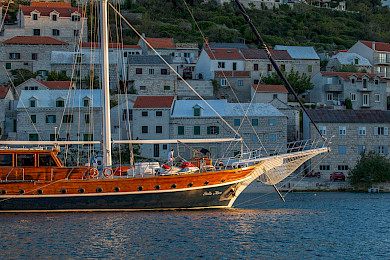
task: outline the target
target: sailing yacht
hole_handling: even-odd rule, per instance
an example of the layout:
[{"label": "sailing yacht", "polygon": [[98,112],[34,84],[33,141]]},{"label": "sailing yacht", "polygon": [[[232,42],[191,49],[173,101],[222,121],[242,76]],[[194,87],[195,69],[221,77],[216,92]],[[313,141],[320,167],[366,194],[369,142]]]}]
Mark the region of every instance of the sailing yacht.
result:
[{"label": "sailing yacht", "polygon": [[[234,157],[214,160],[204,156],[184,162],[180,167],[161,165],[155,162],[134,164],[126,169],[121,168],[113,169],[111,145],[116,143],[121,144],[126,143],[131,145],[148,143],[179,144],[190,147],[189,144],[198,143],[237,142],[242,143],[242,139],[235,129],[228,125],[235,134],[236,138],[153,140],[111,140],[108,61],[107,0],[101,0],[102,65],[103,107],[103,156],[100,168],[93,166],[64,166],[57,156],[61,145],[73,144],[94,145],[101,143],[96,141],[32,141],[27,144],[41,147],[32,149],[3,147],[0,150],[0,212],[33,212],[92,211],[168,210],[183,209],[230,208],[241,193],[255,178],[267,185],[274,186],[287,177],[305,162],[317,155],[329,152],[326,140],[308,141],[301,141],[282,146],[278,151],[272,154],[267,154],[261,149],[254,151],[245,151],[241,147],[241,153]],[[1,141],[0,145],[27,145],[25,141]],[[51,148],[42,148],[48,145],[55,145]]]}]

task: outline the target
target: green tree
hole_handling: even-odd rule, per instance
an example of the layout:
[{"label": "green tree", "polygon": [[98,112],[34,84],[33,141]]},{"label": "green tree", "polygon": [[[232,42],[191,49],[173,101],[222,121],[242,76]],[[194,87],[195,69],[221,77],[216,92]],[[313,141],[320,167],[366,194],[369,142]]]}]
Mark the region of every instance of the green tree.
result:
[{"label": "green tree", "polygon": [[69,81],[71,80],[70,77],[67,76],[66,73],[60,72],[52,71],[47,74],[47,81]]},{"label": "green tree", "polygon": [[351,72],[358,73],[359,71],[358,67],[356,65],[352,64],[345,64],[340,67],[337,67],[335,70],[335,71],[340,72]]},{"label": "green tree", "polygon": [[351,99],[347,98],[346,97],[345,102],[346,109],[353,109],[353,105]]},{"label": "green tree", "polygon": [[95,75],[93,71],[89,71],[91,72],[82,80],[84,81],[87,88],[98,89],[100,88],[99,79],[100,78],[96,75]]},{"label": "green tree", "polygon": [[13,77],[13,83],[16,87],[17,86],[29,79],[37,76],[37,73],[34,73],[28,70],[24,69],[14,69],[16,70],[11,70],[11,73]]},{"label": "green tree", "polygon": [[[294,71],[292,68],[289,73],[285,72],[284,74],[286,78],[294,90],[297,94],[301,94],[313,88],[314,86],[310,81],[310,77],[305,74],[306,73],[301,74],[297,71]],[[280,85],[284,85],[284,83],[277,73],[273,72],[272,74],[262,78],[261,82],[264,84]]]},{"label": "green tree", "polygon": [[367,153],[362,153],[361,156],[356,165],[349,173],[349,179],[352,184],[358,184],[363,183],[371,185],[372,183],[390,181],[390,164],[389,160],[385,157],[373,151]]}]

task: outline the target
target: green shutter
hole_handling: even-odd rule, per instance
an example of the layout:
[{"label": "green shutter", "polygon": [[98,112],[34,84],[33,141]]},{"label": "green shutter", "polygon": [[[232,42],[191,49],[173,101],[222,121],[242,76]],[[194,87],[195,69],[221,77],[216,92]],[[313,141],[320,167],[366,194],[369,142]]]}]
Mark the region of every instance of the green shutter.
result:
[{"label": "green shutter", "polygon": [[219,128],[220,127],[216,126],[216,134],[219,134]]},{"label": "green shutter", "polygon": [[200,126],[194,126],[194,135],[200,135]]},{"label": "green shutter", "polygon": [[210,130],[210,126],[208,126],[207,129],[207,134],[209,135],[211,131]]},{"label": "green shutter", "polygon": [[178,135],[184,135],[184,126],[178,126]]}]

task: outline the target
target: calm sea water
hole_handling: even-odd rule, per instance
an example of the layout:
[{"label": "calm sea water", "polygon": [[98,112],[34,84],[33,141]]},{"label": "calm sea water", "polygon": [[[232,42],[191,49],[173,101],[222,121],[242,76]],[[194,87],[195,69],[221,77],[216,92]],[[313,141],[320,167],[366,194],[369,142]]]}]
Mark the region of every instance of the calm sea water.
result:
[{"label": "calm sea water", "polygon": [[275,194],[264,196],[260,194],[242,194],[236,202],[236,208],[228,210],[149,212],[29,214],[0,214],[0,255],[2,259],[38,258],[53,259],[101,258],[134,259],[171,259],[178,258],[199,259],[268,259],[272,258],[293,259],[311,259],[315,258],[334,259],[390,259],[390,194],[320,193],[291,193],[286,198],[286,203],[279,202]]}]

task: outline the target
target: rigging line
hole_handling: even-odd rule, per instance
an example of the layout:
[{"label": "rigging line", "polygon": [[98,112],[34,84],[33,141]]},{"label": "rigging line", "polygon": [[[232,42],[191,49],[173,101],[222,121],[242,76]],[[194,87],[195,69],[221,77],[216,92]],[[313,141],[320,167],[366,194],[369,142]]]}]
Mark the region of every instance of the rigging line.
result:
[{"label": "rigging line", "polygon": [[300,105],[302,109],[306,114],[312,123],[315,128],[318,132],[323,140],[326,141],[328,140],[324,137],[312,118],[308,113],[306,109],[296,93],[286,78],[283,74],[273,58],[268,48],[255,27],[252,22],[249,16],[242,5],[239,0],[235,0],[236,3],[242,14],[254,33],[258,41],[262,46],[265,50],[268,57],[280,78],[282,79],[289,91],[293,94],[297,101]]},{"label": "rigging line", "polygon": [[224,118],[206,101],[189,83],[171,66],[154,48],[150,43],[146,41],[146,40],[129,22],[124,18],[122,14],[121,14],[114,8],[112,4],[108,2],[108,3],[114,11],[118,13],[118,14],[129,26],[156,54],[184,83],[203,101],[221,120],[238,136],[241,137],[241,136]]},{"label": "rigging line", "polygon": [[31,116],[28,111],[23,101],[20,97],[19,93],[16,88],[8,72],[3,63],[3,68],[7,75],[10,80],[12,86],[20,101],[25,111],[29,118],[29,119],[33,126],[35,131],[37,134],[39,139],[42,140],[43,140],[40,135],[39,131],[37,130],[36,125],[32,120]]}]

